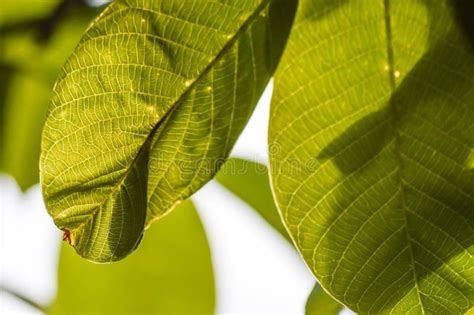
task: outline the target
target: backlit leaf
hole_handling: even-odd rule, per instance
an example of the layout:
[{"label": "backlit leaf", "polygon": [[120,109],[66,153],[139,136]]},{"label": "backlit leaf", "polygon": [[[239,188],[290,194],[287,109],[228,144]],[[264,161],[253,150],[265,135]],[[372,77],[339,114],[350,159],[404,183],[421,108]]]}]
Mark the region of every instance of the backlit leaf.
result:
[{"label": "backlit leaf", "polygon": [[430,0],[385,1],[367,0],[336,1],[330,0],[303,0],[284,56],[277,72],[270,120],[271,174],[277,203],[297,247],[324,288],[340,301],[358,313],[383,314],[462,314],[474,305],[474,153],[474,56],[469,36],[473,34],[461,17],[472,18],[473,8],[470,1]]},{"label": "backlit leaf", "polygon": [[291,24],[295,2],[284,0],[243,0],[153,1],[114,1],[97,19],[87,32],[66,64],[57,82],[43,134],[41,164],[42,187],[47,209],[58,227],[71,233],[71,243],[80,255],[94,262],[109,262],[118,260],[129,254],[137,245],[145,225],[163,216],[213,177],[230,151],[274,70]]}]

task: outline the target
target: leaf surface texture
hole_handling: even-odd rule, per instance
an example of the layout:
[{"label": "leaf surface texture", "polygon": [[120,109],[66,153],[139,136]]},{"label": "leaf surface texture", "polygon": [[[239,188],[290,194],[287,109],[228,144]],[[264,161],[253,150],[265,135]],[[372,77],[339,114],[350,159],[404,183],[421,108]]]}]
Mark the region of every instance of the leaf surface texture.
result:
[{"label": "leaf surface texture", "polygon": [[42,185],[48,211],[59,228],[70,232],[72,244],[80,255],[94,262],[111,262],[125,257],[137,246],[145,226],[166,214],[213,177],[229,153],[275,68],[292,20],[293,1],[273,0],[253,0],[145,1],[114,1],[91,25],[65,66],[57,82],[43,134],[41,163]]},{"label": "leaf surface texture", "polygon": [[474,60],[471,29],[466,28],[463,11],[474,13],[469,2],[440,0],[378,1],[357,0],[347,1],[306,0],[301,3],[288,45],[276,75],[275,94],[271,109],[269,144],[272,149],[270,159],[272,181],[277,203],[297,247],[324,288],[337,299],[360,314],[460,314],[472,307],[474,299],[474,124]]}]

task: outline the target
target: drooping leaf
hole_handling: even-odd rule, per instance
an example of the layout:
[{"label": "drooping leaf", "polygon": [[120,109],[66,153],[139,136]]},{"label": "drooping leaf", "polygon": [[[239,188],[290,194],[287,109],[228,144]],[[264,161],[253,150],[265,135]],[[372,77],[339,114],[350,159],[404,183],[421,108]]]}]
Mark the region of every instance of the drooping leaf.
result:
[{"label": "drooping leaf", "polygon": [[68,245],[62,246],[59,264],[57,298],[51,308],[51,314],[214,314],[215,303],[215,287],[210,252],[204,230],[196,210],[190,201],[186,201],[171,214],[159,222],[156,227],[145,232],[146,237],[136,255],[119,264],[111,265],[100,265],[92,264],[82,259]]},{"label": "drooping leaf", "polygon": [[3,66],[0,75],[2,83],[0,99],[0,171],[12,175],[23,190],[28,188],[39,181],[39,163],[41,132],[46,116],[50,96],[54,81],[64,63],[89,23],[91,16],[91,9],[86,10],[75,10],[63,22],[59,23],[47,42],[39,42],[36,38],[36,30],[10,32],[1,36],[1,45],[0,62]]},{"label": "drooping leaf", "polygon": [[290,238],[283,224],[273,199],[269,179],[267,167],[263,164],[238,158],[229,158],[216,176],[217,181],[254,209],[276,230],[286,239],[290,241]]},{"label": "drooping leaf", "polygon": [[307,302],[305,308],[305,315],[336,315],[340,312],[343,307],[341,304],[336,301],[329,295],[317,284],[313,289],[308,297]]},{"label": "drooping leaf", "polygon": [[48,210],[58,227],[70,233],[73,246],[81,256],[96,262],[110,262],[126,257],[137,245],[145,224],[162,217],[213,177],[228,154],[246,122],[277,63],[291,25],[295,2],[286,0],[190,1],[122,1],[114,1],[97,19],[87,32],[66,64],[57,82],[43,134],[41,164],[42,188]]},{"label": "drooping leaf", "polygon": [[344,1],[304,0],[299,10],[286,51],[276,75],[274,99],[271,108],[270,134],[269,141],[272,147],[270,159],[272,181],[277,202],[298,249],[324,288],[357,313],[383,314],[460,314],[472,307],[474,299],[474,200],[474,57],[472,47],[462,23],[457,19],[458,1],[439,0],[377,1],[358,0]]}]

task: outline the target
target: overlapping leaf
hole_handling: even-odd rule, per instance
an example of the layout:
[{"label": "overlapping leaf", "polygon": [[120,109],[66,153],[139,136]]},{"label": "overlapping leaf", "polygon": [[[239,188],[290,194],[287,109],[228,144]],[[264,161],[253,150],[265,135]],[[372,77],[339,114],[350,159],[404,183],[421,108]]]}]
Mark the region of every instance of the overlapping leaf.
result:
[{"label": "overlapping leaf", "polygon": [[58,274],[58,292],[57,297],[50,309],[50,314],[213,314],[215,306],[215,290],[210,251],[205,234],[197,213],[191,202],[187,200],[171,214],[156,224],[156,228],[147,232],[147,237],[135,255],[119,264],[105,266],[92,264],[82,259],[68,246],[62,246]]},{"label": "overlapping leaf", "polygon": [[272,181],[279,208],[298,248],[322,285],[336,298],[358,313],[427,314],[462,314],[474,305],[474,175],[472,167],[474,160],[474,57],[466,21],[459,21],[459,16],[466,16],[462,1],[437,0],[381,1],[353,0],[349,1],[305,0],[301,4],[288,46],[276,76],[274,101],[271,110],[270,133]]},{"label": "overlapping leaf", "polygon": [[91,26],[66,64],[54,90],[54,95],[43,134],[41,165],[42,186],[47,207],[57,226],[71,234],[71,243],[79,254],[92,261],[107,262],[118,260],[129,254],[138,244],[145,224],[161,217],[199,188],[214,175],[235,142],[276,65],[290,26],[295,2],[282,0],[194,1],[122,1],[114,1]]}]

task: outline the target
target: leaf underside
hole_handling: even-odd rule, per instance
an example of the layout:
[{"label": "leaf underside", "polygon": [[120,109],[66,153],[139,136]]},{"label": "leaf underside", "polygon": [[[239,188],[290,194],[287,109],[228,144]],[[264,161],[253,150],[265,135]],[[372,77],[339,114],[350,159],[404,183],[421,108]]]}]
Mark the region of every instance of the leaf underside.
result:
[{"label": "leaf underside", "polygon": [[276,75],[274,98],[271,109],[269,144],[272,182],[278,205],[297,247],[324,288],[337,299],[358,313],[427,314],[462,314],[474,305],[474,61],[472,31],[463,27],[462,1],[434,0],[383,1],[351,0],[302,0],[288,44]]},{"label": "leaf underside", "polygon": [[114,1],[93,23],[67,62],[56,84],[42,140],[41,181],[47,209],[58,227],[70,233],[72,244],[80,255],[94,262],[111,262],[125,257],[137,246],[146,225],[163,216],[213,177],[228,154],[250,115],[278,61],[292,17],[284,18],[294,5],[291,1],[250,0],[148,1]]}]

